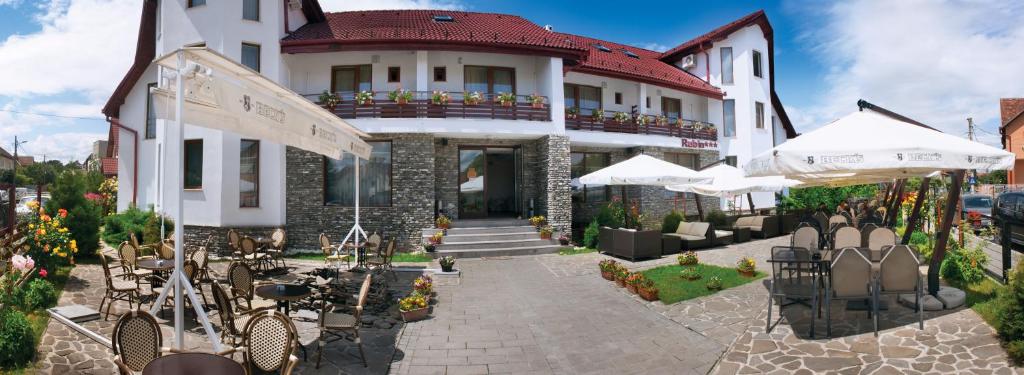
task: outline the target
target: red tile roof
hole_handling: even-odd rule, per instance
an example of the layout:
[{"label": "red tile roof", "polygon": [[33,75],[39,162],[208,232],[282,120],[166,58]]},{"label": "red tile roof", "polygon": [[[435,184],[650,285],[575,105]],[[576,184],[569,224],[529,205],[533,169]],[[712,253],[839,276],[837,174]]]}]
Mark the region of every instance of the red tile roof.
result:
[{"label": "red tile roof", "polygon": [[105,157],[100,159],[101,161],[101,171],[103,175],[108,176],[114,176],[118,175],[118,158],[109,158]]},{"label": "red tile roof", "polygon": [[1001,98],[1000,101],[1001,127],[1006,125],[1024,113],[1024,98]]},{"label": "red tile roof", "polygon": [[[588,46],[589,53],[588,57],[572,70],[581,72],[639,81],[715,98],[721,98],[723,94],[718,88],[687,72],[675,66],[659,60],[662,53],[645,49],[576,35],[559,33],[567,38],[575,39],[578,45]],[[599,45],[611,50],[607,52],[600,50]],[[632,53],[637,57],[629,57],[625,51]]]},{"label": "red tile roof", "polygon": [[772,34],[772,27],[768,22],[767,17],[763,10],[759,10],[719,27],[709,32],[699,36],[667,51],[661,54],[663,59],[668,59],[678,55],[691,53],[705,43],[711,43],[725,38],[729,35],[745,27],[755,23],[761,26],[766,36]]},{"label": "red tile roof", "polygon": [[[283,53],[333,51],[352,49],[393,49],[397,46],[427,49],[455,49],[478,50],[489,48],[497,52],[510,48],[520,51],[528,51],[537,54],[565,57],[578,57],[586,54],[586,48],[559,34],[551,32],[519,16],[502,14],[436,10],[381,10],[326,13],[327,22],[306,24],[281,41]],[[440,22],[433,19],[434,15],[444,15],[453,17],[452,22]]]},{"label": "red tile roof", "polygon": [[155,57],[155,43],[157,12],[157,0],[145,0],[143,4],[135,54],[133,64],[114,91],[103,108],[102,113],[109,117],[118,117],[120,108],[134,85],[142,76]]}]

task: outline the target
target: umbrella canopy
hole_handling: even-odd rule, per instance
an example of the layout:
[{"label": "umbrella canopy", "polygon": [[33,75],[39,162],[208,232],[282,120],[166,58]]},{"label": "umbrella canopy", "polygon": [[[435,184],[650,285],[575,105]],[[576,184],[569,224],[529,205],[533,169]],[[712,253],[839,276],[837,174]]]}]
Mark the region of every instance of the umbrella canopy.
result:
[{"label": "umbrella canopy", "polygon": [[662,160],[644,154],[640,154],[629,159],[580,177],[578,183],[590,185],[643,185],[662,186],[697,183],[710,183],[711,178],[704,176],[693,170]]},{"label": "umbrella canopy", "polygon": [[793,180],[778,176],[754,177],[745,177],[743,171],[738,168],[725,164],[721,164],[698,172],[701,176],[713,178],[710,183],[679,185],[672,185],[665,187],[672,191],[687,192],[716,197],[729,197],[754,192],[774,192],[798,185],[800,181]]},{"label": "umbrella canopy", "polygon": [[935,176],[936,171],[968,169],[994,170],[1012,168],[1015,156],[1009,152],[925,127],[898,120],[876,112],[868,110],[852,113],[829,124],[790,140],[753,158],[743,169],[748,177],[780,175],[801,181],[809,185],[848,185],[887,181],[896,178]]}]

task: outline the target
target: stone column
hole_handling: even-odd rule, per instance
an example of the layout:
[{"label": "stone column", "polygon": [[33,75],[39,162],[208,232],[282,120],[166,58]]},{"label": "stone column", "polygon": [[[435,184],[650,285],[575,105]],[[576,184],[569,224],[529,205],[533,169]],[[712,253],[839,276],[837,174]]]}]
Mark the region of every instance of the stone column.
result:
[{"label": "stone column", "polygon": [[557,230],[570,231],[572,210],[570,184],[570,173],[569,140],[567,136],[561,135],[549,135],[538,140],[539,181],[538,185],[539,189],[538,204],[541,212],[546,212],[547,220]]}]

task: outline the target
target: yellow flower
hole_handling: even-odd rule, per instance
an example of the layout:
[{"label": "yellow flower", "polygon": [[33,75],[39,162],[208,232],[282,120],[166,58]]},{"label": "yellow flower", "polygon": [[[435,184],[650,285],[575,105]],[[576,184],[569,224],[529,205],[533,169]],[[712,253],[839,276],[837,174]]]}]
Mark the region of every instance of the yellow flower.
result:
[{"label": "yellow flower", "polygon": [[53,249],[54,252],[58,252],[60,251],[60,247],[58,246]]},{"label": "yellow flower", "polygon": [[58,255],[61,257],[65,257],[68,255],[65,253],[59,253]]},{"label": "yellow flower", "polygon": [[31,223],[28,225],[29,229],[34,229],[35,227],[34,223]]}]

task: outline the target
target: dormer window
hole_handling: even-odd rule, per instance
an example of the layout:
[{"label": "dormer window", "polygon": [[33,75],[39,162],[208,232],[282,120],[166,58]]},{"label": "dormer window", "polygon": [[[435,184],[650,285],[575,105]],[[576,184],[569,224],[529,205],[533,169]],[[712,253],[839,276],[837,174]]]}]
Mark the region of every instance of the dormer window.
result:
[{"label": "dormer window", "polygon": [[431,18],[436,22],[442,22],[449,23],[454,22],[454,18],[450,15],[435,15]]},{"label": "dormer window", "polygon": [[611,52],[613,51],[609,48],[601,44],[594,44],[593,46],[597,49],[603,52]]},{"label": "dormer window", "polygon": [[623,52],[625,55],[631,58],[637,59],[641,58],[638,55],[630,51],[624,49]]}]

